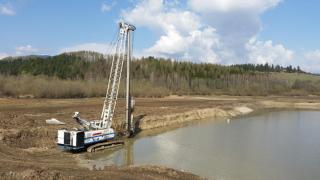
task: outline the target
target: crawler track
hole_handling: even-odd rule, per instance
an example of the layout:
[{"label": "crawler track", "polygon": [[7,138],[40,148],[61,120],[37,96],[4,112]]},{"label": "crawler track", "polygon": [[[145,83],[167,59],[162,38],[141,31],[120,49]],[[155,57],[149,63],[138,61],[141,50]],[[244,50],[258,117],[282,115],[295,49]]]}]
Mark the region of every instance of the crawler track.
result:
[{"label": "crawler track", "polygon": [[95,144],[87,148],[87,152],[93,152],[101,150],[106,149],[117,147],[124,145],[125,141],[124,143],[124,140],[117,140],[113,141],[106,142]]}]

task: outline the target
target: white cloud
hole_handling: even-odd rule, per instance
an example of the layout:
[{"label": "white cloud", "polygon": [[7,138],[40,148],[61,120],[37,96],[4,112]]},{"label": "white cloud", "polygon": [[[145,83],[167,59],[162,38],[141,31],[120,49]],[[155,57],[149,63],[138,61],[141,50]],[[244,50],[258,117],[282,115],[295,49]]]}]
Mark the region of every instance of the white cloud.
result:
[{"label": "white cloud", "polygon": [[[251,38],[256,36],[261,30],[260,14],[269,9],[278,5],[282,0],[246,0],[242,1],[230,0],[187,0],[187,7],[181,6],[180,2],[165,0],[140,0],[134,7],[122,12],[122,15],[126,21],[133,23],[139,27],[144,26],[155,32],[158,38],[151,47],[147,48],[143,51],[145,55],[152,55],[178,59],[186,59],[195,61],[221,63],[227,64],[236,63],[244,63],[252,60],[257,57],[261,61],[277,61],[276,58],[286,58],[279,63],[287,62],[291,58],[293,52],[284,48],[283,45],[273,45],[272,42],[262,42],[258,41],[252,42]],[[268,56],[264,53],[268,52],[274,53]]]},{"label": "white cloud", "polygon": [[30,45],[26,45],[24,46],[20,46],[15,48],[17,56],[18,55],[24,55],[32,53],[34,53],[38,52],[38,49],[34,48]]},{"label": "white cloud", "polygon": [[259,41],[255,38],[253,38],[246,44],[246,48],[248,52],[248,61],[251,63],[262,64],[266,63],[273,64],[286,65],[291,64],[294,56],[294,52],[290,50],[285,48],[283,45],[279,44],[274,44],[271,40],[263,42],[264,41]]},{"label": "white cloud", "polygon": [[304,55],[303,62],[301,62],[302,66],[302,69],[311,72],[315,72],[320,73],[320,49],[317,49],[317,50],[306,52]]},{"label": "white cloud", "polygon": [[38,53],[39,50],[35,48],[30,45],[27,45],[23,46],[19,46],[14,49],[16,50],[10,53],[3,52],[1,53],[0,51],[0,59],[2,59],[9,56],[21,56],[33,54]]},{"label": "white cloud", "polygon": [[0,60],[4,58],[10,56],[6,53],[1,53],[0,51]]},{"label": "white cloud", "polygon": [[12,16],[16,14],[15,12],[10,5],[8,5],[0,4],[0,14],[10,16]]},{"label": "white cloud", "polygon": [[188,45],[187,42],[186,38],[182,37],[179,32],[176,31],[172,26],[171,30],[168,30],[167,34],[161,36],[159,40],[155,43],[156,44],[147,50],[152,53],[174,54],[183,51],[185,51]]},{"label": "white cloud", "polygon": [[256,13],[261,13],[268,9],[276,6],[282,0],[240,0],[242,1],[236,0],[189,0],[188,3],[190,7],[194,10],[198,12],[203,12],[207,13],[216,12],[223,12],[223,13],[239,11],[248,11]]},{"label": "white cloud", "polygon": [[205,26],[202,24],[199,16],[192,12],[187,10],[180,10],[174,7],[177,3],[173,3],[169,1],[157,0],[142,0],[131,10],[122,12],[126,21],[133,23],[137,26],[144,26],[156,31],[161,35],[154,45],[144,50],[145,54],[179,59],[183,59],[215,62],[219,61],[217,55],[213,50],[219,46],[219,40],[215,29],[209,26]]},{"label": "white cloud", "polygon": [[87,51],[91,51],[98,52],[103,54],[110,53],[112,49],[111,48],[109,44],[95,43],[83,43],[85,44],[81,44],[68,47],[64,48],[60,50],[60,53],[68,52],[79,51],[83,51],[83,50]]},{"label": "white cloud", "polygon": [[313,60],[318,61],[320,62],[320,50],[315,50],[313,51],[308,52],[305,54],[305,58],[309,60]]},{"label": "white cloud", "polygon": [[159,40],[151,47],[146,50],[146,53],[157,56],[171,57],[179,59],[190,60],[195,60],[203,62],[207,62],[216,63],[219,61],[218,55],[213,50],[219,48],[219,40],[214,28],[208,27],[201,30],[195,30],[191,32],[187,35],[183,36],[173,28],[165,35],[161,36]]},{"label": "white cloud", "polygon": [[116,2],[114,1],[110,3],[104,2],[102,3],[101,7],[101,11],[104,12],[108,12],[109,11],[115,6]]},{"label": "white cloud", "polygon": [[150,28],[164,32],[169,31],[174,27],[179,32],[187,33],[191,30],[198,29],[201,25],[199,17],[195,14],[190,11],[184,11],[172,8],[172,4],[168,4],[163,0],[142,0],[132,9],[128,11],[123,11],[122,14],[126,21],[133,23],[138,26],[146,26]]},{"label": "white cloud", "polygon": [[225,63],[241,63],[245,62],[247,55],[247,51],[245,45],[249,42],[252,37],[256,36],[262,29],[262,25],[260,15],[271,8],[276,7],[282,0],[212,0],[188,0],[188,7],[192,10],[198,13],[201,18],[202,22],[207,25],[214,27],[217,31],[220,36],[220,40],[223,44],[224,48],[223,51],[224,57],[221,57]]}]

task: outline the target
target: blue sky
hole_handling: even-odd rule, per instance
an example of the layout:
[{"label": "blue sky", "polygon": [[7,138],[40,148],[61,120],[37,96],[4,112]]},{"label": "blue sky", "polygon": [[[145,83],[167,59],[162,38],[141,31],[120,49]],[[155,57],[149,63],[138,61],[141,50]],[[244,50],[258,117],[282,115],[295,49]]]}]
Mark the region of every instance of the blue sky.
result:
[{"label": "blue sky", "polygon": [[288,0],[281,3],[275,8],[267,12],[262,15],[263,29],[261,33],[261,38],[265,40],[271,39],[278,43],[283,43],[286,47],[291,48],[295,50],[306,49],[315,49],[320,48],[319,36],[320,28],[320,14],[319,10],[320,6],[320,1],[316,0],[300,1],[302,0]]},{"label": "blue sky", "polygon": [[46,54],[53,55],[68,51],[87,50],[93,50],[104,53],[108,48],[108,44],[112,39],[116,31],[117,22],[121,19],[130,22],[138,27],[135,33],[134,50],[134,56],[146,56],[150,55],[171,58],[178,60],[227,64],[240,63],[270,63],[284,65],[299,65],[310,72],[320,72],[320,25],[319,21],[320,17],[320,1],[314,0],[305,1],[293,0],[187,0],[136,0],[67,0],[0,0],[0,59],[7,56],[15,56],[33,54]]}]

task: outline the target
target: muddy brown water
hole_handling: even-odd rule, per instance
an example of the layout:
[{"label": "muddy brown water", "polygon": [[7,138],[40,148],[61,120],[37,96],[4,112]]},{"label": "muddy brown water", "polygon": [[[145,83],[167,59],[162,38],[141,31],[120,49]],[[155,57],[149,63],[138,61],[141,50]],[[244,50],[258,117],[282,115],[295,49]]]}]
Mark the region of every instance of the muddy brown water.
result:
[{"label": "muddy brown water", "polygon": [[160,133],[156,133],[150,136],[141,135],[129,141],[125,147],[101,152],[94,154],[83,154],[80,161],[81,165],[90,168],[100,168],[110,165],[144,165],[148,164],[155,165],[162,165],[191,172],[210,179],[221,179],[225,180],[238,179],[242,180],[265,179],[295,179],[299,180],[304,179],[320,179],[320,112],[312,111],[279,111],[275,112],[268,112],[252,116],[233,119],[229,122],[225,120],[204,122]]}]

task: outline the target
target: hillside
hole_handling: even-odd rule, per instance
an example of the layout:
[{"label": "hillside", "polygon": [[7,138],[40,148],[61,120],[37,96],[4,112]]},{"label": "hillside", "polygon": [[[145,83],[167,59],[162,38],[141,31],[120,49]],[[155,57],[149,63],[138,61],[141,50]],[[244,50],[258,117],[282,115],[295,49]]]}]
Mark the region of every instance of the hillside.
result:
[{"label": "hillside", "polygon": [[[205,95],[217,94],[236,95],[318,95],[320,88],[320,77],[306,73],[298,67],[283,67],[276,65],[260,64],[262,65],[247,64],[226,66],[214,64],[200,63],[182,62],[159,58],[148,57],[133,60],[132,67],[133,95],[143,97],[160,97],[174,94],[179,95],[188,95],[192,94]],[[17,97],[26,96],[46,98],[92,97],[104,95],[108,78],[110,65],[111,65],[110,57],[105,57],[101,54],[92,52],[75,52],[73,53],[66,53],[55,56],[41,56],[9,57],[0,61],[0,95]],[[124,94],[120,91],[120,96]]]}]

